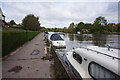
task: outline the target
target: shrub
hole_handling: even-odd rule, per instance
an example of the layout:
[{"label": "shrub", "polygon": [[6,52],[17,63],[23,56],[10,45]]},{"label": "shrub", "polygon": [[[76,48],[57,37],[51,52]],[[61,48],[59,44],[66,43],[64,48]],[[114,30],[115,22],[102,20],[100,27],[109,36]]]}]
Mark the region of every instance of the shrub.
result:
[{"label": "shrub", "polygon": [[26,42],[34,38],[39,32],[40,31],[3,31],[2,34],[2,56],[5,56],[6,55],[12,51],[19,47]]}]

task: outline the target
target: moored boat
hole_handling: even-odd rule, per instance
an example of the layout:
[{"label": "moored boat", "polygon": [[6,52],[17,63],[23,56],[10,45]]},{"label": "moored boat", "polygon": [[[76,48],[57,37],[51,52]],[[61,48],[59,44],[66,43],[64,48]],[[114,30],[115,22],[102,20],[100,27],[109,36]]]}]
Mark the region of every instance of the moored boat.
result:
[{"label": "moored boat", "polygon": [[103,47],[93,46],[89,46],[85,47],[82,47],[74,49],[73,50],[66,53],[66,58],[67,58],[66,62],[68,63],[71,68],[71,71],[79,78],[86,78],[101,79],[101,78],[103,79],[107,78],[108,79],[112,79],[119,80],[120,78],[120,68],[119,70],[120,64],[120,56],[118,54],[119,50],[117,49]]},{"label": "moored boat", "polygon": [[62,37],[58,34],[53,34],[50,36],[50,40],[53,47],[60,48],[65,48],[66,46],[64,39],[62,39]]}]

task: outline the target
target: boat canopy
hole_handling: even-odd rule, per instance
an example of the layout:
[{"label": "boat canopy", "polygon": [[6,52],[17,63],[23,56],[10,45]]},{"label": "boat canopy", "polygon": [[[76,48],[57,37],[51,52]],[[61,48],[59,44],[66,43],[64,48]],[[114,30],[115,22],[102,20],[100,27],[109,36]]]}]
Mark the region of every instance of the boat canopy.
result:
[{"label": "boat canopy", "polygon": [[49,34],[46,30],[45,33],[45,34]]},{"label": "boat canopy", "polygon": [[59,34],[52,34],[50,38],[51,40],[55,41],[62,40],[63,42],[63,40]]}]

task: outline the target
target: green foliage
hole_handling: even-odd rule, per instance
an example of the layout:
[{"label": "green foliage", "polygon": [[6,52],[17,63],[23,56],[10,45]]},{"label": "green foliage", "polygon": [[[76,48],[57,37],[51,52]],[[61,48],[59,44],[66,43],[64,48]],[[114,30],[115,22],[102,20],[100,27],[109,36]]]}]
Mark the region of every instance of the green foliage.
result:
[{"label": "green foliage", "polygon": [[106,28],[107,31],[111,32],[115,31],[113,29],[113,25],[115,25],[115,23],[109,23]]},{"label": "green foliage", "polygon": [[36,36],[39,32],[40,31],[2,31],[2,56],[5,56],[6,55],[20,46],[26,42],[30,40]]},{"label": "green foliage", "polygon": [[63,30],[64,33],[67,33],[67,27],[64,27]]},{"label": "green foliage", "polygon": [[48,31],[48,29],[44,27],[41,27],[41,31],[45,31],[43,30]]},{"label": "green foliage", "polygon": [[28,30],[40,30],[40,24],[38,20],[39,20],[39,17],[36,17],[32,14],[30,14],[26,16],[22,21],[22,23],[25,29]]},{"label": "green foliage", "polygon": [[100,16],[96,18],[94,22],[94,25],[98,25],[105,26],[107,25],[107,19],[106,21],[105,17]]},{"label": "green foliage", "polygon": [[24,27],[20,25],[16,26],[12,26],[11,28],[18,29],[24,29]]},{"label": "green foliage", "polygon": [[92,28],[92,24],[91,23],[87,23],[85,24],[84,25],[84,29],[91,29]]},{"label": "green foliage", "polygon": [[85,26],[83,22],[78,23],[78,27],[77,25],[78,31],[82,31],[82,30]]},{"label": "green foliage", "polygon": [[61,28],[47,28],[48,31],[57,32],[63,32],[63,29]]},{"label": "green foliage", "polygon": [[106,21],[105,17],[99,16],[101,17],[97,17],[94,22],[92,29],[91,28],[92,33],[103,33],[105,28],[107,25],[107,19]]},{"label": "green foliage", "polygon": [[[106,21],[105,17],[100,16],[96,18],[93,24],[89,23],[85,23],[81,22],[77,24],[75,24],[72,22],[68,28],[66,27],[62,28],[64,29],[58,28],[50,28],[52,29],[48,28],[48,31],[60,32],[71,33],[75,33],[79,32],[84,33],[116,33],[120,34],[120,23],[117,24],[113,23],[107,23],[107,19]],[[114,25],[116,26],[113,26]]]},{"label": "green foliage", "polygon": [[71,33],[75,33],[74,23],[72,22],[68,28],[68,32]]},{"label": "green foliage", "polygon": [[11,26],[16,24],[14,20],[12,20],[7,24],[11,25]]},{"label": "green foliage", "polygon": [[120,32],[120,23],[119,23],[117,24],[116,25],[116,32]]}]

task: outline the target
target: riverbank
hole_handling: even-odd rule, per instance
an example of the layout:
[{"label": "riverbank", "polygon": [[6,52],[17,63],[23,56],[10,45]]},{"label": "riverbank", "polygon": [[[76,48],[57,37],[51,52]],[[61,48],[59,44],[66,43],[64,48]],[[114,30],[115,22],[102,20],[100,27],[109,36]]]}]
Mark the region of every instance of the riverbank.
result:
[{"label": "riverbank", "polygon": [[[51,62],[48,60],[42,60],[42,57],[46,55],[45,54],[44,50],[46,45],[45,46],[44,35],[45,34],[41,33],[39,34],[35,37],[35,38],[30,41],[26,43],[21,47],[19,48],[15,51],[11,53],[10,52],[10,56],[2,62],[2,77],[5,78],[51,78],[51,77],[50,74],[51,76],[50,68]],[[37,54],[33,54],[36,53],[33,51],[38,51],[38,53]]]},{"label": "riverbank", "polygon": [[54,50],[49,48],[50,44],[47,39],[46,41],[45,38],[44,33],[39,33],[41,34],[38,34],[35,38],[30,41],[26,43],[22,46],[13,52],[11,52],[9,56],[3,60],[2,65],[2,76],[3,80],[11,78],[12,79],[16,79],[14,78],[20,79],[18,78],[27,79],[32,79],[51,78],[53,79],[58,78],[62,80],[63,79],[69,79],[69,77],[65,71],[65,70],[59,59],[56,54],[58,54],[53,51]]}]

